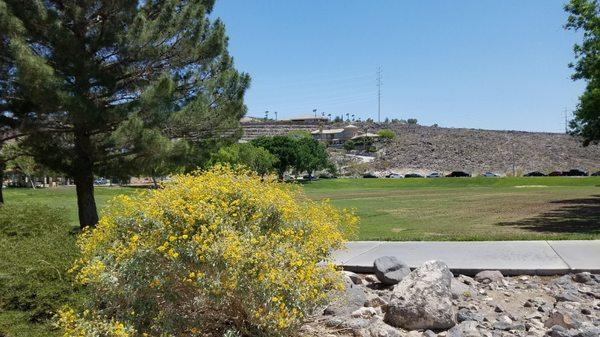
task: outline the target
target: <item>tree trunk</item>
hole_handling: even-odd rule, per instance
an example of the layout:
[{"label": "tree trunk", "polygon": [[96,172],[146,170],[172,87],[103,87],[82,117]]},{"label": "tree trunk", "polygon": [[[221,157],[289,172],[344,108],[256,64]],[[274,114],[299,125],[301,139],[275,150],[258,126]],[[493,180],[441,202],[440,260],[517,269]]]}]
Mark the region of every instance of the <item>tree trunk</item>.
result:
[{"label": "tree trunk", "polygon": [[93,187],[94,177],[92,171],[90,170],[87,172],[81,172],[74,178],[76,187],[79,222],[82,229],[89,226],[95,226],[98,221],[98,215],[94,195],[94,185]]},{"label": "tree trunk", "polygon": [[154,189],[158,189],[158,187],[159,187],[155,176],[152,176],[151,178],[152,180]]},{"label": "tree trunk", "polygon": [[82,229],[89,226],[95,226],[98,221],[98,215],[94,195],[93,152],[93,148],[89,134],[82,133],[75,131],[75,151],[77,163],[73,175],[76,188],[79,222]]}]

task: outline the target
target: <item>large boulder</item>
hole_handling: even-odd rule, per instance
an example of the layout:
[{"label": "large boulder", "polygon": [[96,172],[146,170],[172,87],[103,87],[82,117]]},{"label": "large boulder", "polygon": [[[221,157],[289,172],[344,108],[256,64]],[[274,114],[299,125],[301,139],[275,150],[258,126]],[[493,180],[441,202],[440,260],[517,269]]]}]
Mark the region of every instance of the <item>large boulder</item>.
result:
[{"label": "large boulder", "polygon": [[428,261],[411,273],[395,286],[384,320],[390,325],[410,330],[430,329],[437,330],[449,329],[455,325],[455,314],[451,299],[451,281],[453,277],[446,264],[440,261]]},{"label": "large boulder", "polygon": [[497,281],[503,278],[503,274],[500,271],[496,270],[485,270],[476,274],[474,278],[477,281],[483,283],[489,283]]},{"label": "large boulder", "polygon": [[395,257],[391,256],[385,256],[379,258],[374,261],[374,268],[375,274],[379,281],[387,285],[394,285],[398,283],[405,277],[410,273],[410,268],[406,264],[399,260]]},{"label": "large boulder", "polygon": [[328,307],[324,311],[324,315],[348,316],[358,309],[364,306],[365,302],[367,299],[367,294],[363,287],[355,284],[350,277],[343,275],[344,281],[344,289],[340,292],[334,292],[332,295],[332,300]]}]

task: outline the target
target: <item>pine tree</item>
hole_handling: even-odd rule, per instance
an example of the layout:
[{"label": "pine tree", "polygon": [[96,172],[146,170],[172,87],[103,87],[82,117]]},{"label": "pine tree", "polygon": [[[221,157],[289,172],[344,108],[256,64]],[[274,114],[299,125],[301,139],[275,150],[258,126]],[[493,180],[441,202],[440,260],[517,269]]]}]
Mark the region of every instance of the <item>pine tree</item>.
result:
[{"label": "pine tree", "polygon": [[227,39],[223,23],[210,17],[215,0],[103,0],[0,0],[1,88],[0,115],[18,119],[22,131],[29,134],[23,144],[39,163],[70,176],[75,180],[80,223],[82,227],[96,224],[98,219],[93,190],[94,173],[114,159],[134,157],[139,148],[118,146],[112,133],[134,118],[143,122],[144,130],[158,130],[169,139],[185,140],[196,147],[199,156],[225,140],[239,135],[239,120],[245,113],[243,95],[249,84],[249,76],[234,69],[232,59],[227,51]]}]

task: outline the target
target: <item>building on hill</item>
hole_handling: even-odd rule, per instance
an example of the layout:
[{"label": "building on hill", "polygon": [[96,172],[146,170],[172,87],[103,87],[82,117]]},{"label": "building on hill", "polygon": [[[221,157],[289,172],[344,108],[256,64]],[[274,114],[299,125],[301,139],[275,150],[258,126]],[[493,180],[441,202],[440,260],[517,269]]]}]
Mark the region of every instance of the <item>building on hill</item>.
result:
[{"label": "building on hill", "polygon": [[264,122],[265,119],[264,118],[249,116],[245,116],[240,119],[240,123],[247,123],[260,122]]},{"label": "building on hill", "polygon": [[311,134],[314,139],[324,142],[328,144],[340,144],[352,139],[363,134],[358,128],[357,126],[351,124],[342,128],[330,129],[321,129],[312,131]]},{"label": "building on hill", "polygon": [[353,140],[361,139],[365,139],[369,138],[372,139],[376,139],[380,138],[380,135],[374,133],[370,133],[366,132],[368,133],[363,133],[356,135],[351,138]]},{"label": "building on hill", "polygon": [[307,124],[313,124],[328,123],[329,121],[330,120],[326,117],[322,116],[301,116],[292,118],[285,120],[292,123]]}]

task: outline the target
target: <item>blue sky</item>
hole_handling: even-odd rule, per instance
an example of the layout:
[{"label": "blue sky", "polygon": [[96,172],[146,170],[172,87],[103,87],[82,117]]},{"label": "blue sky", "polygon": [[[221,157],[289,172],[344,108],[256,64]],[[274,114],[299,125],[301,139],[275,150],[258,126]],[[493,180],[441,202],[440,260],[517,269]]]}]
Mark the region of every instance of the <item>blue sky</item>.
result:
[{"label": "blue sky", "polygon": [[523,0],[417,1],[389,0],[366,1],[362,0],[218,0],[214,14],[224,20],[230,39],[230,52],[234,56],[237,68],[252,75],[252,85],[245,98],[251,116],[264,116],[264,110],[277,111],[280,119],[300,115],[311,115],[313,109],[334,115],[350,113],[362,118],[377,117],[376,69],[381,66],[383,75],[381,118],[416,118],[425,125],[436,123],[440,126],[558,132],[564,131],[564,110],[573,111],[584,88],[584,83],[571,81],[568,65],[573,59],[572,45],[580,38],[579,34],[562,30],[566,17],[562,8],[564,1],[546,0]]}]

